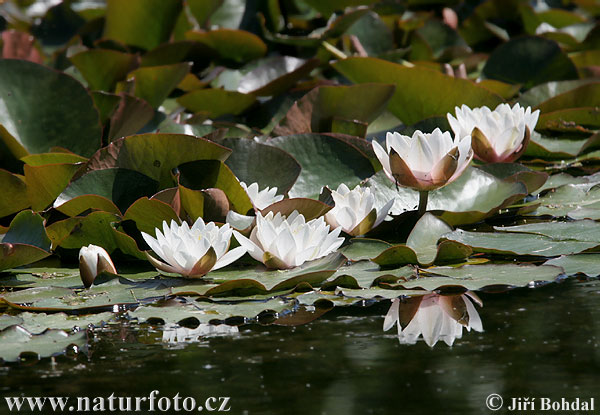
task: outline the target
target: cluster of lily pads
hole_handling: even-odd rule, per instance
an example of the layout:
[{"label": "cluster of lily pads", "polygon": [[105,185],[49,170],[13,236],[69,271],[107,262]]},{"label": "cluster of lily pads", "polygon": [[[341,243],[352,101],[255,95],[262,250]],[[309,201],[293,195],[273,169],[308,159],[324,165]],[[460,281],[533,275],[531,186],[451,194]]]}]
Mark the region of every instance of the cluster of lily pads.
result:
[{"label": "cluster of lily pads", "polygon": [[[459,1],[427,7],[420,1],[383,2],[290,0],[261,2],[156,0],[40,2],[10,0],[0,5],[2,48],[0,67],[0,263],[0,358],[16,360],[20,349],[51,355],[44,345],[86,344],[85,332],[68,333],[61,330],[120,321],[164,324],[166,340],[232,331],[225,327],[251,322],[288,325],[308,322],[337,307],[393,300],[383,328],[397,324],[399,341],[413,344],[420,336],[431,346],[441,339],[450,345],[465,329],[483,330],[474,304],[482,305],[475,292],[534,286],[579,273],[597,277],[600,245],[599,149],[600,101],[597,7],[577,0],[567,8],[518,0],[487,0],[474,7]],[[191,319],[201,326],[193,334],[176,332]]]}]

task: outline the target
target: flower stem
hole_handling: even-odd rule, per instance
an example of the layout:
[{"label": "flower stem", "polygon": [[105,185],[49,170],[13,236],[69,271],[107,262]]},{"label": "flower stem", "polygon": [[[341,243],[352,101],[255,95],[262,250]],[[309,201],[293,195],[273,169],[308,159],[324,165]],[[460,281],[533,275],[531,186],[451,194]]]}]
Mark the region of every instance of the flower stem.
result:
[{"label": "flower stem", "polygon": [[419,196],[418,215],[419,217],[423,216],[426,211],[428,199],[428,191],[419,191]]}]

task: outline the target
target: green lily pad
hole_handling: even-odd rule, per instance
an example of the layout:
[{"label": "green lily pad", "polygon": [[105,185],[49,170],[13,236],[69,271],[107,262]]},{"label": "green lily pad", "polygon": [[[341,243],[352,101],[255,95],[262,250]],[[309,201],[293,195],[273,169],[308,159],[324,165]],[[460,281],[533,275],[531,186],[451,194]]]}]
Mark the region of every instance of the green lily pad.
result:
[{"label": "green lily pad", "polygon": [[600,186],[595,185],[598,183],[584,183],[580,184],[569,184],[561,186],[547,193],[540,198],[517,206],[522,207],[538,206],[536,210],[530,213],[530,215],[550,215],[556,217],[568,216],[574,218],[581,218],[581,213],[585,213],[590,219],[594,219],[600,215]]},{"label": "green lily pad", "polygon": [[275,214],[280,213],[285,216],[288,216],[295,211],[297,211],[304,216],[307,221],[320,217],[326,214],[333,207],[322,202],[313,199],[303,198],[292,198],[288,199],[284,199],[278,202],[272,204],[262,210],[262,215],[264,216],[270,212]]},{"label": "green lily pad", "polygon": [[259,58],[265,55],[267,51],[267,47],[263,41],[257,36],[252,33],[242,30],[237,30],[222,28],[203,32],[199,32],[191,31],[186,33],[186,38],[200,43],[209,47],[216,56],[225,61],[230,61],[239,63],[246,62]]},{"label": "green lily pad", "polygon": [[542,103],[553,98],[554,97],[594,81],[589,79],[582,79],[580,80],[554,81],[545,83],[532,87],[520,95],[517,100],[523,106],[527,106],[536,107]]},{"label": "green lily pad", "polygon": [[179,219],[176,213],[170,205],[159,200],[155,199],[149,199],[146,197],[142,197],[134,202],[127,210],[124,215],[124,220],[132,220],[136,223],[136,227],[142,232],[152,234],[155,232],[155,228],[161,228],[163,221],[167,221],[169,223],[173,220],[179,223]]},{"label": "green lily pad", "polygon": [[594,83],[589,83],[562,93],[551,98],[539,104],[537,107],[542,113],[547,113],[563,109],[585,107],[595,107],[600,101],[600,82],[596,82]]},{"label": "green lily pad", "polygon": [[[86,315],[70,315],[63,313],[53,313],[49,314],[43,313],[38,313],[24,312],[14,316],[0,315],[0,331],[11,325],[18,325],[33,334],[38,334],[43,332],[48,329],[55,330],[72,330],[76,328],[84,329],[90,325],[97,326],[115,319],[116,313],[108,312]],[[10,320],[9,321],[6,317],[12,318],[12,324]]]},{"label": "green lily pad", "polygon": [[190,71],[190,64],[183,62],[169,65],[153,66],[147,66],[139,68],[129,74],[127,79],[133,79],[135,83],[134,91],[134,95],[146,101],[156,108],[159,107],[168,96],[177,86]]},{"label": "green lily pad", "polygon": [[92,170],[72,182],[57,198],[54,204],[54,208],[58,208],[63,204],[79,196],[92,194],[104,197],[114,203],[119,209],[122,212],[126,211],[129,206],[140,197],[154,195],[158,190],[158,183],[154,180],[143,174],[136,171],[122,168],[111,168],[100,170]]},{"label": "green lily pad", "polygon": [[[316,88],[304,96],[293,105],[274,130],[274,134],[287,135],[315,132],[334,132],[343,133],[347,132],[339,124],[343,122],[367,124],[372,121],[384,111],[388,102],[394,94],[395,85],[369,83],[360,85],[346,86],[324,86]],[[356,135],[365,136],[364,132]]]},{"label": "green lily pad", "polygon": [[[459,224],[475,223],[498,212],[498,210],[508,206],[517,200],[526,196],[527,190],[524,184],[520,182],[509,182],[501,180],[477,168],[469,167],[456,181],[440,189],[430,192],[427,209],[435,212],[438,217],[450,225],[455,226]],[[418,200],[418,193],[410,189],[401,187],[397,190],[394,185],[381,170],[366,182],[366,186],[372,187],[372,191],[376,199],[376,206],[383,206],[389,199],[396,198],[390,213],[396,215],[417,208]]]},{"label": "green lily pad", "polygon": [[[473,107],[486,106],[494,108],[502,101],[501,97],[483,88],[468,80],[450,77],[431,69],[420,67],[408,67],[374,58],[364,58],[354,57],[335,62],[332,67],[355,83],[375,82],[392,84],[396,85],[396,91],[389,104],[388,110],[407,124],[413,124],[426,118],[434,116],[444,116],[449,112],[453,112],[455,107],[463,104]],[[438,92],[444,90],[444,95]]]},{"label": "green lily pad", "polygon": [[565,222],[554,221],[510,226],[498,226],[494,227],[495,230],[503,232],[509,232],[533,234],[547,236],[559,241],[580,241],[600,243],[600,223],[590,220],[578,220]]},{"label": "green lily pad", "polygon": [[299,36],[275,33],[270,32],[267,28],[264,16],[259,15],[260,22],[263,30],[263,34],[266,39],[272,42],[309,48],[315,48],[323,44],[321,43],[330,38],[335,38],[340,36],[346,32],[354,23],[369,12],[369,8],[360,6],[358,7],[349,9],[343,14],[330,19],[327,23],[326,27],[318,28],[303,36]]},{"label": "green lily pad", "polygon": [[37,354],[39,358],[49,357],[61,354],[71,345],[75,345],[81,348],[85,348],[87,341],[87,333],[84,331],[68,334],[61,330],[49,330],[38,335],[34,335],[23,328],[19,326],[13,326],[0,332],[0,357],[6,362],[15,362],[19,361],[20,355],[25,352],[29,352]]},{"label": "green lily pad", "polygon": [[2,240],[3,243],[19,244],[25,244],[37,247],[49,252],[51,246],[51,242],[45,230],[44,225],[45,220],[40,215],[30,211],[22,211],[13,219],[7,232],[4,236]]},{"label": "green lily pad", "polygon": [[304,60],[289,56],[281,56],[277,57],[267,58],[261,65],[244,74],[239,81],[237,88],[237,92],[252,94],[256,96],[274,96],[287,90],[300,80],[309,74],[319,63],[319,59]]},{"label": "green lily pad", "polygon": [[22,157],[21,159],[25,164],[36,167],[51,164],[73,164],[80,163],[88,161],[88,159],[79,155],[67,152],[53,152],[49,153],[32,154]]},{"label": "green lily pad", "polygon": [[113,224],[120,221],[120,217],[111,213],[98,211],[99,212],[93,212],[83,217],[74,217],[55,222],[47,227],[47,231],[54,247],[59,246],[66,249],[79,249],[83,246],[91,244],[97,245],[103,247],[107,252],[111,253],[118,248],[125,253],[133,256],[139,259],[145,259],[144,254],[138,250],[134,240],[116,229]]},{"label": "green lily pad", "polygon": [[600,244],[599,242],[583,240],[575,238],[568,240],[540,234],[511,232],[471,232],[458,229],[445,235],[445,238],[470,246],[474,252],[481,252],[485,253],[518,256],[529,256],[550,257],[568,254],[579,253],[594,248]]},{"label": "green lily pad", "polygon": [[156,305],[152,306],[140,306],[134,311],[128,312],[129,317],[137,319],[139,323],[150,321],[162,320],[166,324],[176,324],[184,320],[191,319],[197,320],[199,324],[206,324],[214,320],[224,320],[235,317],[241,317],[247,319],[253,319],[263,312],[268,310],[277,313],[287,310],[291,310],[295,306],[293,302],[284,300],[280,298],[274,298],[266,301],[245,301],[233,303],[200,301],[189,301],[185,303],[175,303],[171,302],[165,306]]},{"label": "green lily pad", "polygon": [[76,54],[70,57],[71,61],[85,79],[91,89],[110,92],[114,90],[116,83],[125,79],[128,73],[135,64],[135,56],[130,54],[108,49],[91,49]]},{"label": "green lily pad", "polygon": [[347,259],[339,253],[333,253],[325,257],[307,262],[300,266],[287,270],[268,270],[261,266],[251,269],[246,268],[238,269],[221,269],[210,272],[201,280],[186,284],[173,290],[175,295],[195,295],[221,297],[226,296],[247,296],[293,290],[298,284],[308,284],[315,288],[336,272],[336,271]]},{"label": "green lily pad", "polygon": [[336,287],[342,287],[354,289],[363,288],[367,288],[378,285],[383,282],[388,283],[394,283],[400,280],[406,280],[415,274],[415,268],[411,266],[406,266],[399,268],[387,270],[383,270],[376,264],[370,261],[361,261],[356,263],[339,268],[322,286],[322,290],[332,290]]},{"label": "green lily pad", "polygon": [[578,273],[583,273],[590,277],[596,277],[600,275],[600,254],[594,253],[583,253],[585,254],[566,255],[551,259],[543,263],[546,265],[551,265],[561,267],[564,269],[566,275],[574,275]]},{"label": "green lily pad", "polygon": [[340,252],[350,260],[353,261],[367,260],[378,256],[384,251],[392,246],[392,244],[381,240],[365,238],[354,238],[350,240],[349,244],[341,248]]},{"label": "green lily pad", "polygon": [[228,114],[238,115],[252,106],[256,100],[255,96],[250,94],[245,94],[234,91],[228,91],[221,89],[213,89],[211,88],[192,91],[178,98],[177,102],[192,112],[206,114],[207,117],[216,118]]},{"label": "green lily pad", "polygon": [[[338,139],[327,136],[315,134],[296,135],[277,137],[268,141],[268,143],[284,150],[293,156],[302,165],[302,170],[298,179],[289,192],[290,197],[301,197],[318,198],[322,187],[326,185],[332,188],[337,188],[339,184],[344,183],[352,188],[362,180],[373,175],[373,168],[370,162],[357,148]],[[328,166],[325,170],[324,166]]]},{"label": "green lily pad", "polygon": [[502,180],[514,182],[522,182],[527,188],[527,193],[533,193],[538,189],[542,187],[548,178],[548,174],[543,172],[534,171],[518,163],[489,163],[478,167],[480,169]]},{"label": "green lily pad", "polygon": [[171,296],[173,285],[181,284],[181,280],[163,280],[153,279],[137,281],[132,281],[122,277],[112,276],[105,278],[98,276],[90,289],[75,289],[51,287],[30,288],[0,295],[0,299],[13,308],[30,311],[68,311],[79,310],[94,311],[111,308],[115,305],[136,305],[142,303],[151,303]]},{"label": "green lily pad", "polygon": [[301,166],[291,155],[278,148],[259,143],[253,140],[233,138],[226,138],[219,143],[233,150],[231,156],[227,159],[226,164],[233,172],[239,180],[244,182],[249,185],[255,182],[259,184],[259,188],[272,187],[278,187],[278,194],[283,194],[287,193],[296,181],[301,171]]},{"label": "green lily pad", "polygon": [[144,100],[125,93],[119,93],[119,100],[114,110],[110,115],[110,126],[108,134],[109,143],[119,138],[125,137],[138,132],[154,118],[154,111],[151,105]]},{"label": "green lily pad", "polygon": [[106,22],[104,28],[104,37],[129,45],[136,46],[148,50],[152,49],[161,43],[168,40],[176,22],[178,16],[182,9],[182,2],[178,0],[134,0],[124,3],[118,0],[108,0],[106,8]]},{"label": "green lily pad", "polygon": [[479,290],[487,288],[495,288],[499,286],[510,287],[524,287],[537,282],[553,282],[564,273],[561,267],[545,265],[540,266],[530,265],[504,264],[484,264],[482,265],[465,265],[461,267],[433,267],[419,273],[417,278],[406,281],[399,281],[396,285],[410,290],[421,289],[431,291],[451,287],[461,287],[466,290]]},{"label": "green lily pad", "polygon": [[589,128],[596,129],[600,127],[600,110],[596,107],[583,107],[579,108],[573,108],[558,110],[540,115],[537,126],[538,130],[547,130],[565,132],[583,133],[586,134],[590,132]]},{"label": "green lily pad", "polygon": [[485,77],[511,83],[516,83],[529,87],[551,81],[558,81],[578,78],[577,70],[566,54],[562,51],[557,43],[551,40],[534,36],[523,36],[512,39],[498,47],[490,56],[483,69],[482,73]]},{"label": "green lily pad", "polygon": [[0,72],[3,76],[0,80],[0,104],[3,109],[0,113],[0,124],[6,129],[5,133],[0,133],[0,137],[16,157],[21,157],[31,153],[47,153],[55,146],[64,147],[75,153],[88,156],[98,149],[101,143],[101,131],[98,113],[94,106],[92,98],[81,84],[69,76],[46,67],[26,61],[5,59],[0,61]]},{"label": "green lily pad", "polygon": [[121,211],[117,207],[112,201],[102,196],[90,194],[79,196],[65,202],[55,208],[60,212],[70,217],[74,217],[89,211],[99,211],[108,212],[117,215],[121,215]]},{"label": "green lily pad", "polygon": [[25,180],[20,176],[13,174],[6,170],[0,169],[0,186],[3,190],[3,196],[0,200],[0,218],[20,211],[30,206],[31,205],[27,193],[27,186]]},{"label": "green lily pad", "polygon": [[451,227],[441,220],[429,213],[425,213],[417,222],[407,239],[406,245],[396,245],[387,249],[372,260],[379,265],[387,267],[394,266],[400,266],[408,264],[416,264],[427,265],[461,261],[470,256],[472,252],[471,248],[463,244],[452,241],[443,241],[438,244],[438,240],[445,234],[452,231]]},{"label": "green lily pad", "polygon": [[[87,170],[98,170],[118,167],[137,171],[159,182],[160,188],[172,187],[175,182],[170,171],[179,165],[190,161],[201,160],[225,160],[231,152],[231,150],[205,139],[181,134],[160,134],[142,134],[119,139],[97,152],[88,162]],[[178,151],[170,151],[175,148]]]},{"label": "green lily pad", "polygon": [[43,210],[53,203],[55,200],[67,186],[75,173],[81,166],[77,164],[51,164],[47,165],[39,166],[24,165],[25,178],[27,185],[27,195],[31,203],[32,209],[36,211]]},{"label": "green lily pad", "polygon": [[[224,192],[231,206],[231,209],[239,213],[244,214],[253,209],[253,206],[248,195],[239,182],[231,170],[223,162],[215,160],[201,160],[183,164],[178,167],[180,174],[179,178],[180,186],[180,192],[187,190],[201,190],[213,188],[220,189]],[[182,204],[185,198],[181,192]]]}]

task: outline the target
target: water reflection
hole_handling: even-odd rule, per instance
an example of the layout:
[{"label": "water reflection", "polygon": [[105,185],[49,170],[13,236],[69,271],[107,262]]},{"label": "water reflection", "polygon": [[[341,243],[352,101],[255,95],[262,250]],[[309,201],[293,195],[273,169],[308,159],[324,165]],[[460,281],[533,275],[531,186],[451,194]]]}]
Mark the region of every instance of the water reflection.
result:
[{"label": "water reflection", "polygon": [[470,291],[460,295],[441,295],[433,293],[422,296],[405,299],[394,299],[384,321],[383,330],[387,331],[396,323],[398,330],[398,338],[401,344],[415,344],[421,336],[428,346],[433,347],[439,340],[444,341],[449,347],[453,344],[455,339],[462,337],[463,328],[483,332],[483,327],[480,317],[473,303],[474,302],[482,307],[482,302],[474,293]]},{"label": "water reflection", "polygon": [[201,324],[199,326],[193,329],[188,328],[177,325],[168,325],[163,328],[162,342],[172,344],[198,342],[201,337],[204,337],[216,335],[227,335],[240,333],[237,327],[224,324],[217,325]]}]

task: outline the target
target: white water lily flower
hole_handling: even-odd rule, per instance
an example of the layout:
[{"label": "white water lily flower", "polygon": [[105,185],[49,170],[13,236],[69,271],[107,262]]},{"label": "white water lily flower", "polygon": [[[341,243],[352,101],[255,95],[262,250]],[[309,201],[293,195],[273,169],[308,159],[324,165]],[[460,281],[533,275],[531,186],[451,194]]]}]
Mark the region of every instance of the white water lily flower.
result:
[{"label": "white water lily flower", "polygon": [[256,218],[256,224],[248,239],[235,230],[236,238],[254,259],[263,263],[270,268],[285,269],[299,266],[305,262],[323,257],[337,250],[344,243],[344,238],[339,236],[342,228],[337,228],[330,232],[330,226],[326,224],[322,216],[306,222],[304,216],[297,211],[293,211],[287,218],[279,213],[275,215],[271,211],[264,217],[258,212]]},{"label": "white water lily flower", "polygon": [[363,235],[380,224],[386,217],[394,202],[394,199],[387,202],[378,212],[375,208],[375,197],[371,192],[371,188],[363,188],[358,184],[352,191],[343,183],[338,186],[337,190],[332,190],[331,194],[335,204],[333,208],[324,216],[326,221],[333,228],[341,227],[343,231],[350,235],[354,236]]},{"label": "white water lily flower", "polygon": [[229,251],[230,241],[233,230],[227,223],[220,228],[213,222],[206,223],[199,217],[191,227],[185,222],[181,225],[172,219],[170,226],[164,220],[162,232],[156,227],[156,238],[142,231],[143,238],[150,247],[163,261],[158,260],[146,252],[149,261],[158,269],[165,272],[176,273],[189,278],[200,278],[210,271],[221,268],[230,264],[245,254],[246,250],[242,247],[238,247]]},{"label": "white water lily flower", "polygon": [[[401,344],[415,344],[421,335],[428,346],[432,347],[440,340],[444,341],[448,346],[452,345],[455,339],[462,337],[463,328],[483,332],[483,327],[480,317],[471,300],[482,306],[481,300],[472,292],[467,292],[466,294],[445,296],[434,294],[428,294],[419,298],[414,298],[407,301],[420,301],[419,304],[411,304],[402,311],[400,299],[394,299],[384,321],[383,329],[387,332],[396,322],[398,330],[398,337]],[[406,326],[405,320],[414,314]],[[404,322],[405,328],[401,327]],[[414,311],[415,306],[419,308]]]},{"label": "white water lily flower", "polygon": [[546,22],[543,22],[537,26],[535,30],[535,34],[538,35],[545,33],[549,33],[556,32],[557,28],[550,24]]},{"label": "white water lily flower", "polygon": [[79,253],[79,263],[80,275],[83,283],[86,288],[89,288],[92,284],[97,275],[104,271],[111,272],[109,273],[117,274],[116,269],[109,255],[105,249],[97,245],[90,244],[90,245],[81,247]]},{"label": "white water lily flower", "polygon": [[248,186],[244,182],[240,182],[240,184],[244,189],[248,195],[252,203],[255,208],[260,210],[264,209],[272,204],[283,200],[284,196],[282,195],[277,195],[277,187],[270,188],[268,187],[260,191],[257,183],[253,183]]},{"label": "white water lily flower", "polygon": [[531,134],[537,123],[540,111],[531,112],[531,107],[524,108],[517,103],[512,108],[507,104],[499,104],[493,112],[487,107],[482,107],[471,109],[464,104],[461,108],[455,107],[456,118],[448,113],[447,118],[454,133],[458,135],[472,135],[473,149],[477,158],[487,162],[511,162],[517,159],[526,149]]},{"label": "white water lily flower", "polygon": [[424,133],[418,130],[414,132],[412,137],[402,135],[396,132],[392,133],[388,132],[386,136],[386,149],[382,148],[376,141],[372,142],[374,151],[389,179],[400,185],[412,188],[419,191],[429,191],[445,186],[459,177],[467,167],[473,156],[471,145],[471,138],[469,134],[459,135],[453,140],[449,132],[443,132],[437,128],[431,133]]}]

